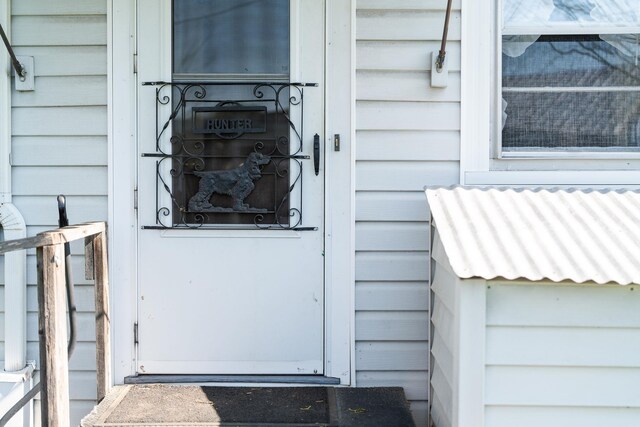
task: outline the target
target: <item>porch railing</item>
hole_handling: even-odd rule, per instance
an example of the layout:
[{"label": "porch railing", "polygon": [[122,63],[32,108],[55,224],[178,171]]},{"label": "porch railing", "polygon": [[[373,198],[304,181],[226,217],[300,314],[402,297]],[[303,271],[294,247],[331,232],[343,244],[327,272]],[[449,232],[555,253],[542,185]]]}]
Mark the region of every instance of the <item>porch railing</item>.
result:
[{"label": "porch railing", "polygon": [[41,423],[42,427],[60,427],[69,425],[69,373],[67,347],[67,330],[65,280],[65,257],[64,244],[84,238],[85,256],[85,275],[87,279],[95,281],[96,349],[97,398],[100,402],[109,391],[111,384],[111,372],[109,294],[106,224],[102,222],[90,222],[44,232],[29,238],[0,242],[0,254],[20,250],[35,248],[37,255],[38,317],[40,364]]}]

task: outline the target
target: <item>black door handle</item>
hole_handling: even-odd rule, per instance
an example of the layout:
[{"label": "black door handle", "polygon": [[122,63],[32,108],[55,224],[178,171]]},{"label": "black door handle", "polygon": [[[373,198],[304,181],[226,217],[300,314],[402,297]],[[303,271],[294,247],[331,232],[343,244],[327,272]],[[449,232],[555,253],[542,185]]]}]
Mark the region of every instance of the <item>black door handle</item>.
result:
[{"label": "black door handle", "polygon": [[320,155],[320,146],[319,135],[315,133],[314,138],[314,164],[315,176],[319,175]]}]

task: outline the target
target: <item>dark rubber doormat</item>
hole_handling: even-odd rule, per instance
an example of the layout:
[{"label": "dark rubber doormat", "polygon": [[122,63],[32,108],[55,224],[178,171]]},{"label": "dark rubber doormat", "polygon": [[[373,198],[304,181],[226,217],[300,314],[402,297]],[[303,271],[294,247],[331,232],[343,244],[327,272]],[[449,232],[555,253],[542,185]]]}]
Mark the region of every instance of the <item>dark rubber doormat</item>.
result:
[{"label": "dark rubber doormat", "polygon": [[117,386],[112,389],[104,400],[81,423],[82,427],[173,426],[198,426],[202,427],[237,426],[290,427],[294,426],[405,427],[415,427],[402,387],[356,388],[336,387],[222,387],[167,385],[151,384]]},{"label": "dark rubber doormat", "polygon": [[259,422],[269,424],[330,424],[327,400],[327,389],[319,387],[306,388],[276,387],[197,387],[189,386],[170,386],[150,385],[136,387],[130,390],[121,402],[108,417],[105,424],[118,423],[182,423],[222,422],[246,424]]}]

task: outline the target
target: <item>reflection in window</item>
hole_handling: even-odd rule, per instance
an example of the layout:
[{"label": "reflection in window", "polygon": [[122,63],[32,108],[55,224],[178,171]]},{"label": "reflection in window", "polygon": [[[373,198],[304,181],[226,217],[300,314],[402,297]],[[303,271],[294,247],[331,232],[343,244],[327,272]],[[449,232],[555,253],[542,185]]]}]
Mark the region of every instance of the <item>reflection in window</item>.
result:
[{"label": "reflection in window", "polygon": [[[504,0],[502,38],[502,112],[502,147],[504,151],[603,151],[640,151],[640,35],[635,33],[639,15],[636,2],[624,0]],[[621,15],[625,16],[614,22]]]},{"label": "reflection in window", "polygon": [[[294,227],[297,221],[290,209],[290,194],[301,171],[301,163],[288,157],[302,149],[299,141],[291,142],[289,71],[289,47],[290,29],[288,0],[173,0],[173,63],[174,81],[198,82],[177,84],[173,87],[172,150],[171,192],[174,198],[173,225],[215,225],[249,227]],[[281,81],[281,84],[258,84],[251,81]]]},{"label": "reflection in window", "polygon": [[174,74],[245,74],[289,75],[289,0],[174,0],[173,7],[173,66]]}]

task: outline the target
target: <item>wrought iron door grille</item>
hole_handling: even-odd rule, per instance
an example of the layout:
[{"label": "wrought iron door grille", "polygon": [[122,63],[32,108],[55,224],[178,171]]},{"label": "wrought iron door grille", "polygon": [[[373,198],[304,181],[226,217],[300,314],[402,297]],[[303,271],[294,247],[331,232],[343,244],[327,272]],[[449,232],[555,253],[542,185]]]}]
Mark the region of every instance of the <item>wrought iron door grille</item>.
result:
[{"label": "wrought iron door grille", "polygon": [[146,82],[144,86],[155,86],[156,122],[156,137],[155,152],[142,153],[142,157],[155,158],[156,188],[156,224],[145,228],[231,229],[316,229],[303,226],[302,180],[304,163],[310,157],[303,154],[304,89],[318,84],[269,82]]}]

